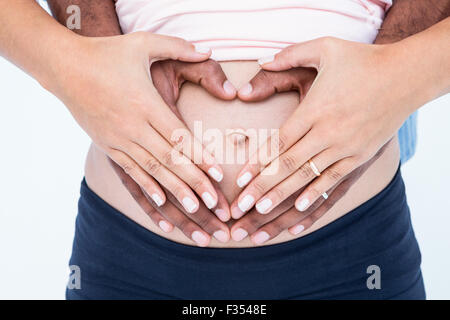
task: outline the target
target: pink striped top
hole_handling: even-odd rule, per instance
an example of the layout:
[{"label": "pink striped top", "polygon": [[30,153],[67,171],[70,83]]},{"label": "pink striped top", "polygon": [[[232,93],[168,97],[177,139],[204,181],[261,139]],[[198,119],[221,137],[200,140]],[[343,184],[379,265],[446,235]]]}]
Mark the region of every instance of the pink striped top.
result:
[{"label": "pink striped top", "polygon": [[154,33],[180,37],[192,42],[200,44],[213,50],[212,58],[219,61],[232,60],[255,60],[275,53],[289,45],[324,36],[331,36],[359,42],[373,43],[383,20],[385,12],[392,4],[392,0],[228,0],[224,1],[212,0],[117,0],[116,9],[122,29],[126,33],[138,31],[148,31]]}]

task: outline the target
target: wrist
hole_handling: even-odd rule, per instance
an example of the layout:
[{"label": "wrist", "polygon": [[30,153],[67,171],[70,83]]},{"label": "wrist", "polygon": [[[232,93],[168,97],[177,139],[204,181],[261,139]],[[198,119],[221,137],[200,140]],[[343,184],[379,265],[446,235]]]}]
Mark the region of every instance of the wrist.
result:
[{"label": "wrist", "polygon": [[389,80],[388,86],[394,91],[397,101],[393,104],[402,109],[397,111],[405,115],[409,115],[416,111],[423,105],[439,96],[443,83],[441,73],[437,70],[442,67],[434,65],[440,60],[429,55],[428,49],[423,44],[408,40],[404,40],[390,44],[382,45],[384,59],[388,61],[383,70]]},{"label": "wrist", "polygon": [[87,38],[78,35],[67,30],[67,34],[59,39],[59,40],[51,49],[47,50],[44,60],[44,64],[42,68],[40,68],[34,76],[41,86],[57,96],[60,89],[67,80],[68,75],[67,71],[75,65],[76,65],[79,58],[80,53],[85,52],[86,48]]}]

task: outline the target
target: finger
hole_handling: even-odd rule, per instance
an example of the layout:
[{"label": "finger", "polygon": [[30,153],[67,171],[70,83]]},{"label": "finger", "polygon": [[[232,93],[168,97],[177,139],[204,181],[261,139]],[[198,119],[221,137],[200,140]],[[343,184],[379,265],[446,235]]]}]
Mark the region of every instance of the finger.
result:
[{"label": "finger", "polygon": [[197,198],[189,186],[173,173],[161,164],[161,162],[139,145],[134,144],[128,147],[127,153],[132,154],[134,159],[137,161],[137,165],[132,170],[128,169],[131,173],[134,170],[141,170],[155,178],[158,182],[173,194],[177,199],[189,213],[193,213],[197,211],[199,207],[199,203]]},{"label": "finger", "polygon": [[299,67],[309,67],[319,69],[322,60],[323,54],[327,49],[327,48],[336,40],[330,37],[325,37],[321,38],[292,45],[287,47],[274,56],[265,57],[259,60],[258,61],[263,69],[273,71],[279,71]]},{"label": "finger", "polygon": [[277,93],[291,91],[298,91],[301,99],[309,89],[313,81],[317,74],[316,70],[311,68],[295,68],[285,71],[275,72],[264,70],[260,70],[254,78],[247,84],[241,87],[238,93],[238,97],[242,100],[252,102],[264,100]]},{"label": "finger", "polygon": [[[321,141],[317,142],[317,139],[314,134],[308,134],[301,140],[262,170],[260,174],[255,177],[241,193],[235,202],[237,202],[237,205],[241,212],[247,212],[261,197],[296,171],[311,158],[325,149],[326,145],[321,145]],[[299,185],[296,190],[303,186]]]},{"label": "finger", "polygon": [[159,226],[162,231],[169,233],[174,230],[174,225],[164,217],[157,211],[158,206],[154,202],[153,200],[143,189],[139,188],[141,190],[142,196],[136,197],[132,193],[133,197],[146,214],[151,218],[155,225]]},{"label": "finger", "polygon": [[[187,158],[182,154],[173,148],[155,132],[153,128],[149,127],[147,131],[142,130],[138,144],[142,148],[135,151],[128,151],[133,154],[147,150],[152,150],[152,154],[159,161],[155,162],[151,157],[150,154],[144,157],[142,155],[138,158],[143,161],[144,167],[150,174],[156,178],[155,171],[159,171],[161,163],[168,171],[172,172],[188,185],[200,196],[208,208],[213,208],[217,205],[218,197],[216,191],[211,182],[205,174]],[[163,182],[157,179],[161,184]]]},{"label": "finger", "polygon": [[110,158],[108,157],[109,162],[120,179],[125,187],[144,212],[151,218],[154,223],[158,226],[165,232],[171,232],[173,229],[173,225],[165,219],[159,213],[154,206],[160,206],[163,204],[158,204],[147,194],[145,192],[129,175],[125,173],[123,169],[118,165]]},{"label": "finger", "polygon": [[[180,152],[203,171],[216,181],[219,182],[223,179],[223,171],[211,153],[206,150],[201,143],[175,114],[171,112],[167,112],[167,106],[162,99],[154,87],[149,90],[155,90],[152,96],[153,104],[148,106],[148,117],[150,127],[156,131],[161,136],[176,150]],[[146,136],[142,134],[141,138]],[[154,145],[150,142],[150,146]],[[152,148],[147,150],[154,150]]]},{"label": "finger", "polygon": [[177,78],[175,72],[173,68],[173,61],[159,61],[152,64],[150,71],[153,84],[164,101],[169,107],[174,114],[181,120],[181,115],[176,105],[177,100],[179,92],[179,86]]},{"label": "finger", "polygon": [[146,35],[148,46],[148,53],[152,58],[161,59],[166,59],[179,60],[189,62],[197,62],[205,60],[209,58],[211,54],[211,50],[208,48],[193,44],[181,38],[162,35],[147,33]]},{"label": "finger", "polygon": [[297,195],[302,191],[300,190],[287,199],[277,207],[268,214],[264,215],[259,214],[256,210],[252,210],[247,214],[243,217],[235,222],[231,229],[231,234],[234,241],[240,241],[247,237],[248,235],[253,233],[267,223],[273,220],[294,206]]},{"label": "finger", "polygon": [[174,205],[171,201],[167,201],[162,207],[158,207],[159,213],[163,216],[182,232],[190,239],[194,241],[198,246],[205,247],[209,244],[211,239],[210,235],[206,232],[198,225],[190,219]]},{"label": "finger", "polygon": [[346,176],[359,166],[354,158],[349,157],[344,159],[337,162],[323,171],[320,176],[310,184],[309,184],[298,198],[295,205],[298,211],[304,211],[308,209],[311,204],[321,197],[327,197],[326,192],[337,184]]},{"label": "finger", "polygon": [[228,80],[219,63],[213,60],[209,60],[199,63],[195,63],[175,62],[175,70],[182,79],[197,84],[201,86],[212,95],[220,99],[227,100],[233,100],[236,96],[236,90],[232,83]]},{"label": "finger", "polygon": [[[289,228],[294,226],[291,233],[294,235],[298,235],[313,224],[318,218],[315,220],[311,217],[315,215],[318,208],[326,201],[323,199],[318,201],[305,212],[299,212],[293,207],[272,221],[271,221],[259,229],[251,235],[251,241],[257,245],[260,245],[274,238]],[[334,191],[334,189],[328,191],[331,195]],[[322,215],[326,212],[325,210]]]},{"label": "finger", "polygon": [[[221,242],[226,242],[230,239],[230,235],[228,226],[217,218],[208,208],[201,204],[199,209],[195,215],[189,215],[188,218],[197,225],[203,230],[210,235],[212,235]],[[179,213],[185,215],[187,214],[183,208],[184,207],[179,206],[175,199],[171,197],[173,196],[169,194],[168,195],[169,202],[177,208]],[[167,217],[173,219],[170,217],[166,214]]]},{"label": "finger", "polygon": [[[305,144],[303,137],[311,130],[313,120],[308,113],[302,114],[302,108],[298,108],[279,130],[275,132],[270,138],[259,147],[257,151],[251,156],[238,175],[236,182],[239,187],[243,188],[271,162],[287,151],[297,142],[302,139],[299,143]],[[317,140],[322,144],[326,142],[316,138],[315,139],[311,138],[307,145],[311,148],[317,148]],[[272,168],[276,169],[281,161],[277,161]],[[308,150],[304,150],[299,153],[305,155]],[[299,165],[301,165],[308,159],[307,159]]]},{"label": "finger", "polygon": [[306,162],[292,174],[265,194],[260,200],[258,200],[255,206],[257,211],[262,214],[266,214],[268,213],[288,197],[317,177],[321,172],[337,161],[338,161],[344,158],[331,149],[326,149],[318,154],[308,161]]},{"label": "finger", "polygon": [[346,195],[351,186],[357,181],[360,176],[359,174],[358,176],[351,179],[347,179],[343,181],[338,185],[327,192],[329,196],[326,200],[323,197],[314,203],[305,213],[305,217],[298,223],[290,227],[289,227],[288,231],[293,235],[297,235],[305,231],[311,227],[316,221],[327,213],[342,197]]},{"label": "finger", "polygon": [[127,178],[129,177],[141,187],[147,192],[158,207],[164,204],[166,200],[165,194],[156,181],[146,172],[131,158],[128,155],[121,151],[116,149],[111,149],[108,153],[110,163],[115,164],[113,167],[115,171],[119,176],[126,187],[130,185],[130,180]]},{"label": "finger", "polygon": [[226,222],[230,220],[231,218],[231,214],[228,202],[224,195],[217,184],[214,184],[218,196],[218,200],[216,208],[214,208],[214,212],[215,214],[221,221]]}]

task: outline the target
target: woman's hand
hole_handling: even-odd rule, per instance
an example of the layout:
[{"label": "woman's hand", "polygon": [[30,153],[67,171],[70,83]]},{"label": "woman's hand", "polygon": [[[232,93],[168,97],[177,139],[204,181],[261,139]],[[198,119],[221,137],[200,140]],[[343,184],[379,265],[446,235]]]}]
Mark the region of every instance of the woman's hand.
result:
[{"label": "woman's hand", "polygon": [[303,212],[298,212],[294,206],[296,198],[302,192],[304,188],[297,191],[290,196],[268,214],[262,215],[254,208],[236,222],[234,224],[231,229],[231,233],[233,240],[240,241],[249,235],[252,242],[256,245],[260,245],[274,238],[287,229],[292,235],[296,236],[308,230],[318,219],[327,214],[330,209],[339,201],[367,170],[386,150],[390,142],[384,145],[374,157],[341,179],[328,193],[328,199],[321,198]]},{"label": "woman's hand", "polygon": [[80,125],[98,146],[143,188],[160,207],[165,203],[166,197],[156,181],[170,191],[189,213],[197,211],[200,205],[194,192],[200,196],[208,208],[215,208],[219,197],[205,172],[218,182],[224,175],[212,156],[208,153],[164,102],[153,85],[150,74],[150,65],[157,60],[171,59],[192,62],[204,61],[210,57],[210,50],[195,50],[193,45],[181,39],[140,32],[123,36],[103,38],[81,38],[78,50],[66,53],[65,58],[55,62],[55,77],[43,83],[46,88],[60,98],[70,110]]},{"label": "woman's hand", "polygon": [[[256,204],[256,209],[262,214],[266,214],[291,195],[301,188],[308,184],[296,201],[296,208],[300,211],[305,211],[318,199],[327,192],[352,171],[373,157],[388,140],[395,134],[409,114],[427,101],[424,94],[419,94],[422,82],[410,77],[415,65],[411,61],[401,61],[403,47],[397,44],[382,46],[368,45],[330,38],[323,38],[288,47],[271,59],[260,61],[264,70],[279,71],[300,67],[312,67],[318,71],[318,75],[300,106],[282,127],[277,137],[271,138],[250,159],[238,176],[237,182],[240,187],[247,185],[232,206],[232,215],[236,220]],[[268,155],[267,151],[274,149],[279,151]],[[312,166],[308,160],[312,161],[316,168]]]}]

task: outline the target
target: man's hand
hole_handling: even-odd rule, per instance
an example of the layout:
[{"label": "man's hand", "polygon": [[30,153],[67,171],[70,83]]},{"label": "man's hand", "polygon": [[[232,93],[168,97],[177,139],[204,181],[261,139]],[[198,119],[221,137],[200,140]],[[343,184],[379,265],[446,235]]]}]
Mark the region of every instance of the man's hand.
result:
[{"label": "man's hand", "polygon": [[193,63],[171,60],[155,62],[151,68],[151,72],[153,83],[158,92],[166,103],[181,120],[176,104],[179,97],[180,88],[186,81],[194,83],[201,86],[212,95],[223,100],[233,100],[236,96],[236,90],[229,80],[228,81],[219,63],[213,60],[208,60],[203,62]]}]

